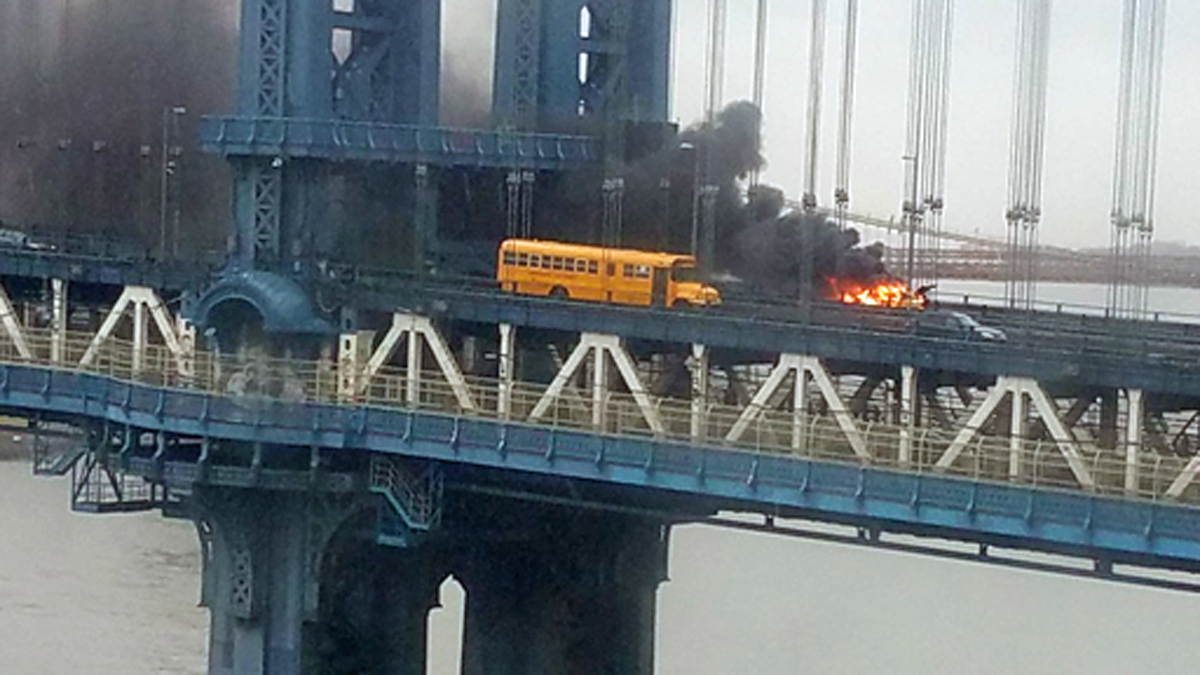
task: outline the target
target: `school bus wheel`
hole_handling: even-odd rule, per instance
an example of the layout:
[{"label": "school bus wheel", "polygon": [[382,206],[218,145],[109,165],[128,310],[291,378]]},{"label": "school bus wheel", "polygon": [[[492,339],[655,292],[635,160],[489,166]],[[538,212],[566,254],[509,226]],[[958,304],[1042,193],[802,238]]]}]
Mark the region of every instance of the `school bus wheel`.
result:
[{"label": "school bus wheel", "polygon": [[687,300],[682,298],[678,298],[672,303],[672,307],[678,309],[688,308],[693,305]]},{"label": "school bus wheel", "polygon": [[560,286],[554,286],[549,293],[549,297],[557,299],[567,299],[569,296],[568,291],[564,287]]}]

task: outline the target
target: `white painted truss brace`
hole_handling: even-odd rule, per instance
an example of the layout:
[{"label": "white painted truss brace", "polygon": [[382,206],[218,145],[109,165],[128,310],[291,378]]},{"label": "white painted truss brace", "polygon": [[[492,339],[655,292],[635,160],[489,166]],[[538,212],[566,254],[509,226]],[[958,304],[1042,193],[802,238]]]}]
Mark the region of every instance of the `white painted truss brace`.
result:
[{"label": "white painted truss brace", "polygon": [[502,420],[510,420],[512,412],[512,404],[515,376],[515,326],[507,323],[499,324],[500,341],[498,359],[498,373],[499,377],[497,401],[497,413]]},{"label": "white painted truss brace", "polygon": [[393,316],[393,322],[381,343],[366,363],[359,381],[358,394],[365,393],[370,380],[393,356],[403,340],[407,340],[406,387],[406,402],[411,405],[417,403],[422,367],[423,343],[428,344],[443,375],[450,386],[460,406],[465,410],[474,411],[478,409],[470,393],[464,376],[448,345],[427,317],[397,311]]},{"label": "white painted truss brace", "polygon": [[910,465],[912,460],[915,425],[916,398],[917,394],[916,377],[916,368],[905,364],[901,369],[901,382],[899,448],[899,463],[903,466]]},{"label": "white painted truss brace", "polygon": [[1131,496],[1136,496],[1139,485],[1139,469],[1142,440],[1144,406],[1143,401],[1143,391],[1139,389],[1130,389],[1125,391],[1127,403],[1127,426],[1125,456],[1126,463],[1125,482],[1125,492]]},{"label": "white painted truss brace", "polygon": [[60,364],[64,361],[66,345],[68,281],[54,277],[51,281],[51,363]]},{"label": "white painted truss brace", "polygon": [[4,289],[0,286],[0,324],[13,343],[20,357],[26,360],[33,360],[33,354],[28,344],[23,330],[9,297]]},{"label": "white painted truss brace", "polygon": [[822,394],[830,411],[849,442],[855,454],[864,459],[871,458],[865,439],[855,423],[849,410],[834,386],[828,372],[817,358],[792,354],[782,354],[778,363],[726,436],[726,441],[731,442],[739,440],[754,420],[768,407],[773,396],[792,372],[796,373],[796,387],[794,398],[793,442],[803,442],[808,426],[805,420],[807,376],[810,376]]},{"label": "white painted truss brace", "polygon": [[366,379],[363,368],[370,358],[375,335],[374,331],[357,331],[350,333],[344,333],[339,336],[338,350],[337,393],[339,400],[347,403],[356,401],[366,389]]},{"label": "white painted truss brace", "polygon": [[1182,496],[1187,487],[1193,483],[1200,474],[1200,454],[1193,456],[1177,478],[1172,483],[1166,491],[1165,496],[1173,499]]},{"label": "white painted truss brace", "polygon": [[593,422],[598,426],[603,426],[608,386],[607,373],[607,357],[611,358],[651,430],[656,434],[665,434],[665,429],[658,410],[653,404],[638,374],[633,360],[625,349],[623,342],[618,336],[601,334],[583,333],[578,344],[530,414],[529,419],[533,421],[540,420],[548,411],[551,405],[561,396],[566,385],[583,365],[589,354],[593,356]]},{"label": "white painted truss brace", "polygon": [[[130,306],[134,309],[132,369],[136,374],[143,369],[147,343],[148,317],[153,319],[167,349],[175,358],[179,375],[188,379],[194,375],[194,329],[184,322],[173,321],[161,299],[153,289],[139,286],[127,286],[113,306],[79,362],[82,367],[94,363],[100,348],[109,337]],[[181,340],[181,332],[189,336]]]},{"label": "white painted truss brace", "polygon": [[1011,394],[1014,398],[1010,428],[1010,472],[1020,469],[1020,456],[1024,447],[1025,417],[1024,396],[1029,398],[1080,485],[1086,488],[1095,488],[1095,483],[1080,453],[1080,443],[1064,425],[1055,406],[1046,392],[1037,381],[1029,378],[1001,376],[937,463],[938,468],[949,468],[979,431],[1003,400]]},{"label": "white painted truss brace", "polygon": [[710,355],[710,350],[706,345],[692,344],[690,352],[690,356],[687,363],[691,376],[691,401],[690,434],[694,440],[703,440],[707,434]]}]

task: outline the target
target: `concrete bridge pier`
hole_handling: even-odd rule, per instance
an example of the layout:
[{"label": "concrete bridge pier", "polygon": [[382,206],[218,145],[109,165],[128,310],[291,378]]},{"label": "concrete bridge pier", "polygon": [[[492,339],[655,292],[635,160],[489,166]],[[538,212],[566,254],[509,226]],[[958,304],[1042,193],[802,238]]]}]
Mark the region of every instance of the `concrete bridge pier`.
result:
[{"label": "concrete bridge pier", "polygon": [[545,531],[532,540],[492,544],[467,552],[462,571],[455,571],[467,594],[462,667],[462,675],[514,675],[528,673],[570,673],[574,675],[651,675],[654,663],[653,645],[657,587],[666,577],[667,527],[630,518],[591,516]]}]

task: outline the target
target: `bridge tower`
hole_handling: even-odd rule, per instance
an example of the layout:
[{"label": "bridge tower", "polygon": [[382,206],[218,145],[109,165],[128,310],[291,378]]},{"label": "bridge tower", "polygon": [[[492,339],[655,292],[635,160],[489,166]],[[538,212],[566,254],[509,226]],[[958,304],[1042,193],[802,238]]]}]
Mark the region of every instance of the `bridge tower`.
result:
[{"label": "bridge tower", "polygon": [[448,171],[484,169],[483,180],[498,192],[514,172],[530,184],[542,173],[606,159],[606,177],[619,176],[630,129],[662,132],[668,116],[670,0],[500,0],[498,9],[492,115],[496,130],[452,130],[439,127],[440,84],[442,76],[442,1],[340,0],[314,3],[291,0],[248,0],[243,3],[236,115],[207,121],[201,136],[205,148],[228,156],[234,168],[234,234],[231,249],[234,268],[302,273],[316,260],[362,263],[363,251],[383,244],[386,265],[425,269],[438,242],[439,185]]},{"label": "bridge tower", "polygon": [[[314,3],[295,0],[248,0],[242,4],[242,26],[236,113],[261,132],[294,133],[297,129],[281,123],[288,120],[436,126],[438,118],[440,56],[440,0],[393,2],[341,0]],[[372,200],[392,215],[407,215],[410,240],[419,250],[433,224],[415,206],[430,195],[418,193],[431,187],[426,168],[410,169],[409,189],[380,189],[372,183],[396,178],[390,167],[371,167],[362,174],[334,165],[339,156],[337,144],[312,144],[298,157],[267,146],[230,156],[235,172],[234,208],[235,228],[234,259],[241,268],[294,268],[303,261],[332,254],[339,226],[329,206],[337,187],[353,177],[375,188]],[[412,223],[418,213],[425,219]]]},{"label": "bridge tower", "polygon": [[496,62],[493,96],[494,115],[497,126],[526,130],[581,129],[581,122],[613,120],[661,123],[669,118],[670,0],[499,0],[498,7]]},{"label": "bridge tower", "polygon": [[[251,342],[284,357],[331,347],[334,330],[369,329],[353,298],[312,303],[312,288],[329,281],[324,262],[364,264],[363,250],[385,248],[386,265],[425,274],[436,270],[440,219],[454,226],[453,240],[472,226],[442,204],[443,186],[465,175],[501,196],[507,184],[528,205],[539,187],[554,189],[554,173],[602,166],[605,207],[621,200],[621,176],[630,148],[645,148],[641,134],[666,134],[671,0],[498,0],[491,129],[450,129],[440,126],[443,8],[440,0],[243,0],[235,115],[205,120],[201,145],[228,158],[233,168],[233,231],[228,269],[195,303],[194,317],[223,353],[245,360]],[[443,468],[435,464],[407,479],[403,459],[392,465],[355,454],[326,466],[321,447],[294,448],[239,442],[214,447],[213,454],[255,469],[249,483],[198,488],[191,499],[205,554],[205,602],[212,614],[209,673],[328,671],[341,655],[320,652],[335,643],[357,653],[359,672],[423,673],[426,618],[441,580],[452,573],[468,592],[462,672],[474,675],[538,672],[651,673],[653,666],[654,596],[665,571],[668,522],[594,514],[576,505],[550,507],[516,499],[494,500],[440,489]],[[301,490],[268,486],[263,467],[311,452],[311,477]],[[373,336],[367,330],[343,335],[339,353],[372,348]],[[408,357],[419,371],[422,339],[412,332]],[[605,223],[605,237],[620,238],[619,207]],[[456,477],[448,467],[446,482],[479,483],[478,477]],[[597,208],[602,197],[600,177],[592,171]],[[423,479],[435,475],[436,491]],[[487,217],[499,223],[503,209]]]}]

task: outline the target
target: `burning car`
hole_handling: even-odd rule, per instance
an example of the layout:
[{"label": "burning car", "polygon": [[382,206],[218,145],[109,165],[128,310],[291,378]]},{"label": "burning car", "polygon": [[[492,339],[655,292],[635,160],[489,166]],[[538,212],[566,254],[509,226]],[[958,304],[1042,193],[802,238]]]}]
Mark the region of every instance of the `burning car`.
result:
[{"label": "burning car", "polygon": [[831,298],[844,304],[903,309],[923,309],[928,305],[927,286],[913,291],[902,281],[891,279],[884,279],[868,284],[830,278],[827,282],[832,294]]}]

